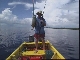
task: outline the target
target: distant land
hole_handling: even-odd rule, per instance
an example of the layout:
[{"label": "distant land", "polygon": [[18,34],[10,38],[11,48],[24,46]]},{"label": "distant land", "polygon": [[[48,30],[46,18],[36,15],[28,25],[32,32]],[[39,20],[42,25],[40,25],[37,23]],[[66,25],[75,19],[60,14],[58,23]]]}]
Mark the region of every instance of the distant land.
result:
[{"label": "distant land", "polygon": [[44,27],[47,28],[58,29],[68,29],[75,30],[79,30],[79,28],[62,28],[64,27],[58,28],[48,27]]}]

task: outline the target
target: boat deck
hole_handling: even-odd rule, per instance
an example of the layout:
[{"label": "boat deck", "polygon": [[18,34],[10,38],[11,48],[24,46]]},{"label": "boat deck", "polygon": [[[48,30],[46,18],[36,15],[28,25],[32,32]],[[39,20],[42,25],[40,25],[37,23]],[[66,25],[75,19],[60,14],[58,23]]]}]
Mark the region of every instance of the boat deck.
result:
[{"label": "boat deck", "polygon": [[[23,49],[23,52],[21,54],[22,59],[24,60],[28,58],[29,59],[33,59],[31,58],[35,59],[33,58],[38,59],[45,59],[43,58],[48,59],[50,59],[52,57],[53,53],[51,50],[49,50],[47,43],[45,47],[47,49],[43,50],[42,48],[42,44],[40,44],[38,48],[38,52],[35,53],[35,45],[31,46],[29,45],[25,45]],[[26,48],[26,46],[27,46],[27,47]]]},{"label": "boat deck", "polygon": [[38,52],[35,53],[35,42],[29,43],[26,42],[22,43],[10,56],[5,60],[36,60],[49,59],[65,59],[53,46],[53,45],[48,42],[45,42],[45,51],[43,50],[43,46],[41,42],[38,43]]},{"label": "boat deck", "polygon": [[38,55],[36,56],[45,55],[45,51],[43,50],[37,50],[39,51],[35,53],[35,49],[34,51],[27,51],[22,53],[23,56],[29,56],[34,55],[32,56]]}]

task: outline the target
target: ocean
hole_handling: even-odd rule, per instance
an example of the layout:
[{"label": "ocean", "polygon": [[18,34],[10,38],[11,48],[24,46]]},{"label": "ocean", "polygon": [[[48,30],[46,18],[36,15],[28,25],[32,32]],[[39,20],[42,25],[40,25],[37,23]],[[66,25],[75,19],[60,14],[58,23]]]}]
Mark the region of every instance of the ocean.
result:
[{"label": "ocean", "polygon": [[[75,30],[65,29],[59,29],[45,28],[45,40],[49,40],[52,44],[52,46],[53,44],[55,48],[67,59],[79,59],[79,30]],[[0,60],[4,60],[18,47],[22,42],[27,41],[28,41],[29,37],[29,35],[33,35],[34,34],[34,30],[31,30],[31,28],[25,27],[0,27]]]}]

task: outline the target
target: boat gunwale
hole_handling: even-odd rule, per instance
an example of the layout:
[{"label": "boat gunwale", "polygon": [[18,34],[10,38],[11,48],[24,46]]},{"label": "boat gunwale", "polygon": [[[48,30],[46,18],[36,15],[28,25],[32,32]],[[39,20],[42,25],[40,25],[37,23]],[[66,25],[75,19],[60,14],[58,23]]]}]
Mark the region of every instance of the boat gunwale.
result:
[{"label": "boat gunwale", "polygon": [[[65,59],[59,51],[47,40],[49,43],[52,51],[56,53],[54,54],[58,54],[56,55],[58,56],[60,57],[58,58]],[[52,58],[51,57],[51,59],[52,59]]]},{"label": "boat gunwale", "polygon": [[[60,59],[65,59],[59,52],[49,41],[48,39],[45,43],[49,44],[52,51],[56,53],[57,55],[57,57],[58,55]],[[35,42],[25,42],[25,41],[15,50],[14,51],[6,60],[10,60],[11,56],[13,56],[16,52],[17,51],[25,44],[35,44]],[[43,43],[41,42],[37,43],[39,44]],[[51,59],[53,59],[53,56],[55,55],[53,55]]]}]

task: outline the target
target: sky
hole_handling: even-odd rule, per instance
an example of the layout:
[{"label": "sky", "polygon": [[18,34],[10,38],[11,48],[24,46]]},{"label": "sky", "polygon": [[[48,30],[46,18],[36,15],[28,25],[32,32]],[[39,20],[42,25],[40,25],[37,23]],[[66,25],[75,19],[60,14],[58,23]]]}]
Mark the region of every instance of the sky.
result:
[{"label": "sky", "polygon": [[[36,16],[36,12],[40,11],[44,11],[44,15],[43,15],[46,21],[47,26],[46,24],[46,26],[51,27],[57,27],[61,28],[59,27],[74,28],[79,28],[79,0],[34,0],[34,13]],[[0,0],[0,26],[2,26],[6,25],[10,26],[15,25],[13,26],[17,25],[21,26],[22,25],[31,26],[32,19],[33,13],[32,15],[33,9],[33,0]],[[44,8],[45,5],[45,10]]]}]

